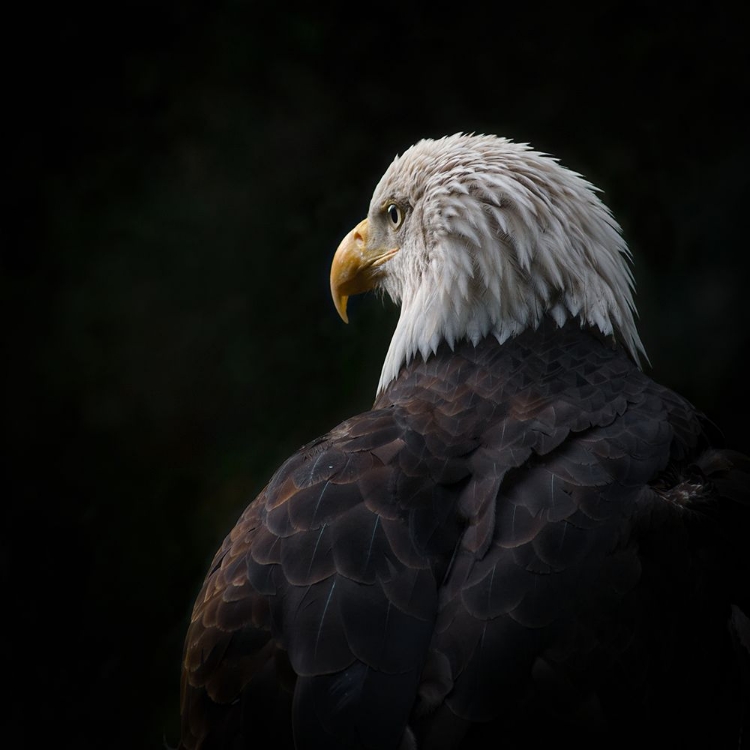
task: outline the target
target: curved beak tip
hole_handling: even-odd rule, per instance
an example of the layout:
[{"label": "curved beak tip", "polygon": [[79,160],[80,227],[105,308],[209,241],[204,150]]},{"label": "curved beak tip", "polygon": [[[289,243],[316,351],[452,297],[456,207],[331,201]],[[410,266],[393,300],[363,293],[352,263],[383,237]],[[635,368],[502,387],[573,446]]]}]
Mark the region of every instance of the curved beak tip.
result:
[{"label": "curved beak tip", "polygon": [[334,304],[337,312],[345,324],[348,324],[347,306],[348,300],[348,296],[344,295],[338,295],[334,290],[333,292]]}]

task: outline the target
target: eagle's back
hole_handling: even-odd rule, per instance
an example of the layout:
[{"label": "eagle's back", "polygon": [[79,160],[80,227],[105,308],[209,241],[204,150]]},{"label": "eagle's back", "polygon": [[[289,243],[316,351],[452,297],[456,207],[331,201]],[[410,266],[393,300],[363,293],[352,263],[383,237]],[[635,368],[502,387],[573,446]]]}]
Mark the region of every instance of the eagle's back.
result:
[{"label": "eagle's back", "polygon": [[291,746],[293,728],[299,748],[430,748],[483,746],[491,740],[532,747],[548,738],[624,744],[647,728],[666,748],[698,735],[736,747],[742,705],[729,621],[746,588],[747,563],[733,535],[747,520],[747,500],[730,456],[709,448],[702,418],[685,400],[645,376],[622,351],[577,326],[546,323],[500,345],[493,337],[475,346],[465,342],[409,364],[367,412],[345,422],[289,459],[245,512],[216,557],[196,603],[186,643],[183,679],[183,747],[231,748]]}]

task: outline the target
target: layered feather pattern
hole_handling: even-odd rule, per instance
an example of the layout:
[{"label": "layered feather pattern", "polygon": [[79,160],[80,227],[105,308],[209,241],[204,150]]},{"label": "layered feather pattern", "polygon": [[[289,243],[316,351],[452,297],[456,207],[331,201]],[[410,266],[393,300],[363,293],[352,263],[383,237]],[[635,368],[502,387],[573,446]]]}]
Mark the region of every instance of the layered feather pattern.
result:
[{"label": "layered feather pattern", "polygon": [[[700,706],[717,712],[717,694],[737,713],[739,677],[725,645],[731,595],[738,601],[748,567],[741,554],[716,546],[725,504],[746,524],[747,508],[721,495],[699,468],[705,440],[701,419],[687,402],[650,380],[625,355],[574,324],[561,329],[551,320],[501,345],[495,338],[440,349],[426,362],[414,361],[368,411],[347,421],[288,459],[249,507],[220,550],[196,604],[186,646],[183,689],[185,748],[256,747],[273,738],[273,747],[321,748],[478,747],[495,733],[511,742],[555,736],[610,744],[646,726],[667,745],[686,734],[674,727],[675,712]],[[680,477],[691,466],[699,486],[685,496],[671,497],[668,476]],[[695,566],[708,552],[727,558],[716,568]],[[731,476],[733,463],[713,460],[716,478]],[[736,737],[737,726],[726,725],[705,737]],[[726,576],[725,561],[741,566]],[[689,731],[708,731],[702,722]],[[702,515],[709,506],[719,515]]]}]

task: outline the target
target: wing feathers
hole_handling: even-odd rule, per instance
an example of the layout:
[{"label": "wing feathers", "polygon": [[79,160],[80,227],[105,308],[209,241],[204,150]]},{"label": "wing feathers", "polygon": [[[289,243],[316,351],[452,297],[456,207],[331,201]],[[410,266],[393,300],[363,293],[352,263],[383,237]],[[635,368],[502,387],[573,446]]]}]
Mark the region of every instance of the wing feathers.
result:
[{"label": "wing feathers", "polygon": [[[742,547],[749,509],[746,468],[739,457],[704,450],[701,419],[687,402],[649,380],[623,355],[577,327],[548,324],[499,345],[495,340],[440,348],[427,362],[415,361],[379,396],[372,411],[354,417],[290,457],[240,519],[216,557],[196,604],[186,644],[183,678],[184,747],[254,747],[265,728],[278,734],[276,745],[291,748],[291,733],[271,723],[292,715],[297,748],[441,747],[482,736],[474,722],[500,721],[508,729],[523,717],[555,715],[555,721],[603,721],[622,705],[639,716],[650,694],[643,686],[668,683],[670,659],[689,624],[712,617],[719,594],[700,600],[695,592],[717,591],[693,556],[694,544],[716,536],[726,540],[724,557],[738,572],[732,579],[738,607],[750,604],[741,590],[749,559]],[[677,686],[655,698],[677,706],[698,696]],[[726,515],[738,528],[723,535],[704,530]],[[663,611],[675,614],[672,626],[661,625]]]}]

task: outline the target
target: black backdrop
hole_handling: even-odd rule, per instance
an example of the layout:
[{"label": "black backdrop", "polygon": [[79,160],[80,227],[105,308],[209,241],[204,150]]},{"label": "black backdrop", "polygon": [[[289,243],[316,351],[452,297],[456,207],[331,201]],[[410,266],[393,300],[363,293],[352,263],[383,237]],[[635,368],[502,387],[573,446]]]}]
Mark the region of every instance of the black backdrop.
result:
[{"label": "black backdrop", "polygon": [[552,153],[601,187],[634,252],[642,333],[655,377],[679,390],[719,423],[730,443],[748,451],[745,358],[748,352],[748,168],[748,12],[722,3],[678,6],[662,16],[654,3],[601,1],[585,12],[564,3],[466,5],[443,12],[430,3],[351,6],[333,14],[224,0],[212,4],[193,1],[37,8],[7,17],[5,112],[6,192],[2,267],[6,448],[10,492],[3,503],[3,681],[11,690],[11,726],[20,722],[23,748],[63,739],[74,747],[149,748],[177,742],[180,651],[190,608],[211,557],[243,507],[291,451],[370,403],[396,313],[375,297],[352,302],[350,326],[340,324],[328,296],[328,265],[340,238],[364,215],[375,182],[394,155],[419,139],[463,131],[499,133]]}]

